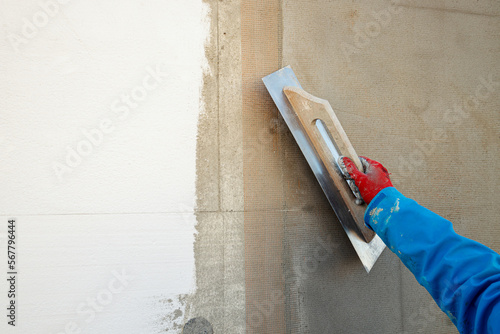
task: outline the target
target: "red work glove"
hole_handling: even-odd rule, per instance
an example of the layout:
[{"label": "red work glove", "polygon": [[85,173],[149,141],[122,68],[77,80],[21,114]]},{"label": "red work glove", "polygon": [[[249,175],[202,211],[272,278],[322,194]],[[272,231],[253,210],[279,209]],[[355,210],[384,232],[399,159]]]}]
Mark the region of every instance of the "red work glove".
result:
[{"label": "red work glove", "polygon": [[359,189],[361,196],[368,205],[376,195],[383,189],[389,187],[393,187],[392,183],[389,177],[389,173],[385,167],[380,163],[365,157],[360,157],[361,162],[365,170],[365,173],[359,171],[353,161],[347,157],[342,157],[342,161],[344,164],[347,171]]}]

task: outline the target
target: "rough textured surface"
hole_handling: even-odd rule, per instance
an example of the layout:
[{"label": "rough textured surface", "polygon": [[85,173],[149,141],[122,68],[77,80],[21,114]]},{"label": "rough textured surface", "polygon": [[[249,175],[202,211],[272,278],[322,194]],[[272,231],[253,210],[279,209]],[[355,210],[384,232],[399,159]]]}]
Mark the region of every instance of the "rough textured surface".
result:
[{"label": "rough textured surface", "polygon": [[280,5],[278,0],[270,1],[242,1],[242,73],[244,166],[245,242],[245,272],[247,333],[281,333],[285,331],[285,324],[283,258],[284,206],[282,164],[280,144],[280,134],[276,132],[278,121],[278,113],[261,79],[281,66],[280,51],[281,46],[280,31]]},{"label": "rough textured surface", "polygon": [[204,113],[200,116],[199,125],[197,153],[197,198],[196,215],[198,220],[195,247],[197,290],[189,299],[184,321],[197,317],[205,317],[212,325],[215,333],[245,333],[244,247],[243,220],[243,158],[241,110],[241,54],[240,5],[239,1],[206,1],[210,8],[210,40],[206,46],[206,55],[210,66],[205,72],[203,93]]},{"label": "rough textured surface", "polygon": [[207,47],[211,67],[206,79],[205,101],[208,112],[200,123],[198,150],[198,238],[196,243],[198,292],[192,299],[186,320],[201,315],[212,323],[215,332],[244,333],[454,333],[456,329],[392,252],[385,251],[370,274],[366,274],[306,162],[260,81],[262,77],[290,63],[305,89],[330,101],[358,153],[382,161],[392,173],[395,185],[405,194],[454,222],[457,231],[498,251],[500,231],[495,223],[499,213],[497,191],[500,185],[493,168],[500,156],[500,84],[484,85],[484,81],[500,81],[499,59],[500,7],[497,1],[394,1],[401,6],[394,6],[388,1],[267,1],[212,1],[212,41]]},{"label": "rough textured surface", "polygon": [[[428,3],[435,8],[414,8],[414,1],[405,1],[404,7],[391,7],[388,1],[315,1],[307,4],[285,0],[283,6],[283,63],[292,65],[306,90],[331,102],[358,153],[382,161],[390,171],[397,187],[407,195],[454,222],[458,231],[499,251],[497,219],[499,213],[497,197],[493,195],[500,185],[491,166],[497,163],[499,150],[499,124],[500,85],[479,91],[485,96],[470,108],[464,102],[490,74],[496,82],[500,79],[499,62],[499,7],[496,1],[482,1],[473,4],[465,1],[443,1]],[[318,265],[318,270],[304,280],[294,280],[289,295],[298,290],[298,299],[287,306],[287,310],[298,309],[295,315],[302,321],[286,323],[293,332],[377,333],[414,332],[450,333],[456,331],[448,318],[442,314],[427,293],[387,249],[369,276],[363,275],[345,242],[335,250],[329,263]],[[285,240],[287,256],[297,258],[311,253],[318,237],[324,235],[326,229],[335,236],[342,233],[337,225],[329,226],[334,219],[326,205],[313,211],[322,219],[300,219],[301,240],[296,237],[298,228],[287,218]],[[471,116],[461,119],[461,111],[447,112],[458,104]],[[297,173],[308,174],[308,168],[293,166]],[[419,1],[419,7],[428,5]],[[344,263],[343,258],[353,260]],[[298,266],[292,262],[287,266]]]}]

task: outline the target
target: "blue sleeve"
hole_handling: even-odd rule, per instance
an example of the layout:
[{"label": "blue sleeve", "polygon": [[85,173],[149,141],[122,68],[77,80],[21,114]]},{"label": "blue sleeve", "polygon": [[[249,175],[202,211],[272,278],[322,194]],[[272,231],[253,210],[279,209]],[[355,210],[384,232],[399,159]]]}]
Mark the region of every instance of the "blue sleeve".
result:
[{"label": "blue sleeve", "polygon": [[382,190],[372,201],[365,212],[365,223],[373,229],[414,275],[418,282],[427,289],[442,311],[446,313],[461,333],[500,333],[500,255],[484,245],[459,235],[454,232],[451,222],[423,207],[413,200],[405,197],[393,187]]}]

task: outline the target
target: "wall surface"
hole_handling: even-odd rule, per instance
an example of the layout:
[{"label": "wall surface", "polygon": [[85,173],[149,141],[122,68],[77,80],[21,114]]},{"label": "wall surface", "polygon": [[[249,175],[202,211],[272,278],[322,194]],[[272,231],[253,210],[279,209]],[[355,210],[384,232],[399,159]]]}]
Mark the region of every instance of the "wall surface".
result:
[{"label": "wall surface", "polygon": [[370,273],[366,274],[308,166],[259,79],[285,65],[292,65],[303,87],[311,93],[330,101],[357,152],[383,162],[392,174],[393,182],[403,193],[452,221],[458,232],[499,251],[498,204],[498,178],[493,167],[500,157],[500,80],[499,61],[500,7],[498,1],[418,1],[275,1],[246,1],[242,3],[243,115],[245,214],[245,270],[247,333],[453,333],[457,330],[394,254],[386,249]]},{"label": "wall surface", "polygon": [[[17,328],[0,323],[1,333],[180,333],[189,320],[202,317],[207,333],[329,333],[456,333],[454,326],[394,254],[386,249],[370,274],[366,273],[306,162],[260,79],[286,65],[292,66],[306,91],[330,101],[357,152],[385,163],[398,190],[452,221],[457,231],[500,252],[497,162],[500,156],[500,4],[494,0],[386,1],[199,0],[139,1],[47,1],[2,2],[1,74],[0,171],[4,176],[0,190],[0,248],[7,249],[8,219],[17,219]],[[8,303],[6,279],[0,281],[0,303]]]},{"label": "wall surface", "polygon": [[[398,7],[387,1],[314,1],[307,5],[292,0],[283,2],[283,63],[293,67],[306,90],[327,100],[331,103],[358,153],[383,162],[390,172],[395,185],[400,191],[453,222],[458,232],[500,251],[498,219],[500,212],[497,192],[500,186],[499,180],[491,166],[498,163],[500,155],[500,4],[496,1],[397,1]],[[318,219],[301,219],[297,227],[286,221],[284,242],[289,266],[296,268],[301,258],[307,257],[319,238],[332,233],[332,239],[342,244],[331,258],[319,263],[317,271],[306,276],[290,275],[290,308],[296,307],[297,311],[291,311],[301,322],[287,322],[292,331],[319,333],[451,333],[456,331],[450,320],[439,310],[426,291],[389,250],[385,251],[369,275],[364,274],[352,257],[338,227],[328,227],[334,220],[326,210],[316,209],[317,196],[310,199],[316,215],[324,215]],[[298,232],[304,230],[311,231],[306,235]]]}]

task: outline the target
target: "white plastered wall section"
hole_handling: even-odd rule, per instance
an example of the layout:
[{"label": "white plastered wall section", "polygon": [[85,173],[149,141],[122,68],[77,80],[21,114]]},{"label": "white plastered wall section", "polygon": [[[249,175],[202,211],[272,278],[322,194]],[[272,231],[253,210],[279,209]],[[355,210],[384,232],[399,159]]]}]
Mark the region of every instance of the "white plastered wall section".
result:
[{"label": "white plastered wall section", "polygon": [[[201,110],[200,95],[205,65],[204,46],[208,35],[207,6],[201,1],[53,1],[30,1],[2,3],[0,83],[1,134],[0,171],[2,175],[0,224],[1,248],[6,249],[7,219],[16,217],[18,241],[18,323],[14,329],[0,322],[0,331],[8,333],[63,333],[80,328],[83,333],[132,333],[177,332],[184,321],[185,295],[195,291],[194,262],[196,150],[197,121]],[[7,291],[6,281],[1,280],[0,291]],[[2,304],[7,298],[2,292]]]}]

